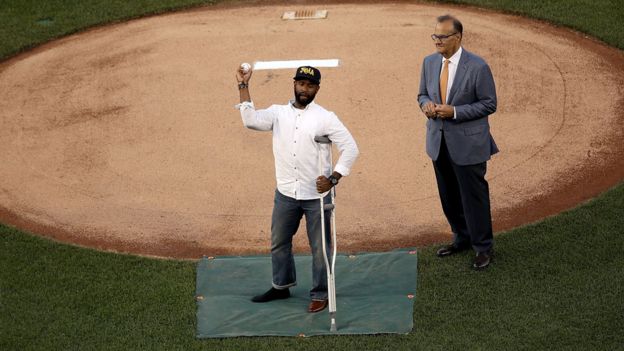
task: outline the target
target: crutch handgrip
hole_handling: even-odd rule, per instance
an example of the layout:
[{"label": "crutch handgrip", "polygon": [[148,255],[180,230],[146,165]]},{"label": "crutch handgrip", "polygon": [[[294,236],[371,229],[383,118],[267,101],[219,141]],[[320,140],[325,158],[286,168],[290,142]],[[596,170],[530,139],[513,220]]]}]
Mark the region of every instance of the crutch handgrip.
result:
[{"label": "crutch handgrip", "polygon": [[332,210],[336,207],[335,206],[334,204],[324,204],[324,210],[329,211],[327,210]]},{"label": "crutch handgrip", "polygon": [[331,144],[331,140],[327,137],[329,136],[315,136],[314,141],[321,144]]}]

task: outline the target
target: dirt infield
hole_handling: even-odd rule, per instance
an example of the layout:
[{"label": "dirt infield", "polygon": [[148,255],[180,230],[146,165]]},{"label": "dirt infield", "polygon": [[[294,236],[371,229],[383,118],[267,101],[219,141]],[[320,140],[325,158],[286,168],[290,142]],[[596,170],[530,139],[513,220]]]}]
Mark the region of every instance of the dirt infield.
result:
[{"label": "dirt infield", "polygon": [[[275,184],[270,134],[245,130],[233,105],[239,100],[233,71],[243,61],[340,58],[341,67],[322,69],[324,80],[316,101],[339,115],[357,140],[362,153],[351,174],[338,188],[337,208],[340,251],[364,251],[423,245],[451,238],[440,207],[432,166],[424,151],[425,121],[416,101],[422,59],[435,50],[430,38],[437,16],[451,11],[464,22],[464,47],[487,59],[493,71],[499,97],[499,111],[491,118],[492,132],[501,150],[489,164],[494,226],[499,231],[558,213],[600,193],[624,178],[622,137],[624,114],[624,53],[576,33],[539,22],[477,9],[405,3],[383,4],[304,6],[330,10],[326,21],[281,21],[282,12],[303,7],[280,5],[240,7],[219,6],[147,18],[95,29],[47,44],[0,64],[0,221],[61,241],[108,250],[169,257],[195,258],[204,255],[268,253],[272,197]],[[287,102],[291,98],[293,70],[256,71],[251,82],[251,93],[258,107]],[[298,234],[294,245],[298,252],[308,251],[306,235]]]}]

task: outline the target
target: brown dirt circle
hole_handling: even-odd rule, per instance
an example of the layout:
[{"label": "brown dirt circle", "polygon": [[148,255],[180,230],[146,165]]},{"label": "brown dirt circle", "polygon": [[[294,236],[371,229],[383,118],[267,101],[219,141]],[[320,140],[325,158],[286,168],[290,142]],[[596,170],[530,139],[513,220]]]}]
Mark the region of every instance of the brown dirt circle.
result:
[{"label": "brown dirt circle", "polygon": [[[440,207],[431,164],[424,151],[425,122],[415,100],[422,58],[435,50],[429,38],[436,16],[450,11],[465,23],[464,47],[484,57],[492,66],[499,97],[499,110],[491,119],[493,134],[502,151],[488,164],[495,229],[500,231],[558,213],[596,195],[624,178],[622,138],[624,61],[623,53],[569,30],[518,17],[478,9],[407,3],[326,4],[304,7],[329,9],[329,19],[314,21],[281,21],[282,12],[303,7],[277,4],[262,6],[216,6],[146,18],[91,30],[47,44],[0,64],[0,163],[0,221],[58,240],[105,250],[166,257],[195,258],[205,255],[268,253],[274,176],[270,134],[245,130],[233,105],[238,101],[233,72],[240,61],[339,58],[341,67],[323,70],[324,79],[317,101],[337,113],[354,134],[362,152],[351,176],[341,182],[336,203],[340,252],[383,250],[445,241],[451,237]],[[288,101],[292,92],[292,70],[256,71],[251,83],[253,98],[259,107]],[[298,234],[294,243],[297,252],[307,252],[306,236]]]}]

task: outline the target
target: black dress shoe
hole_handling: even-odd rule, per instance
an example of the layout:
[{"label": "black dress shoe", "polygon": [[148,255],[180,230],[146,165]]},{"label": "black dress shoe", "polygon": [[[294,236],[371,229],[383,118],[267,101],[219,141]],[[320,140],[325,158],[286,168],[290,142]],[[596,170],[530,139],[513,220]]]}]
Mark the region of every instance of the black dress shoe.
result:
[{"label": "black dress shoe", "polygon": [[493,253],[490,249],[490,251],[481,252],[477,253],[472,267],[476,270],[482,270],[488,267],[490,264],[492,260]]},{"label": "black dress shoe", "polygon": [[290,293],[288,288],[284,289],[278,289],[272,288],[263,294],[255,296],[251,299],[252,302],[261,303],[279,299],[285,299],[290,297]]},{"label": "black dress shoe", "polygon": [[458,247],[453,244],[449,245],[446,245],[438,249],[437,253],[436,253],[438,257],[443,257],[448,256],[468,250],[469,248],[468,246]]}]

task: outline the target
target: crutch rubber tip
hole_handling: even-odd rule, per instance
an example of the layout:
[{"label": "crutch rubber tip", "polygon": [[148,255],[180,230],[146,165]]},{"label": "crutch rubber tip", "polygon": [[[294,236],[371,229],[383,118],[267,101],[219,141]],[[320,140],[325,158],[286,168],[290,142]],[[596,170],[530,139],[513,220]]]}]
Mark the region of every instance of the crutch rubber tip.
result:
[{"label": "crutch rubber tip", "polygon": [[332,320],[330,328],[331,333],[332,332],[337,332],[337,328],[335,320]]}]

